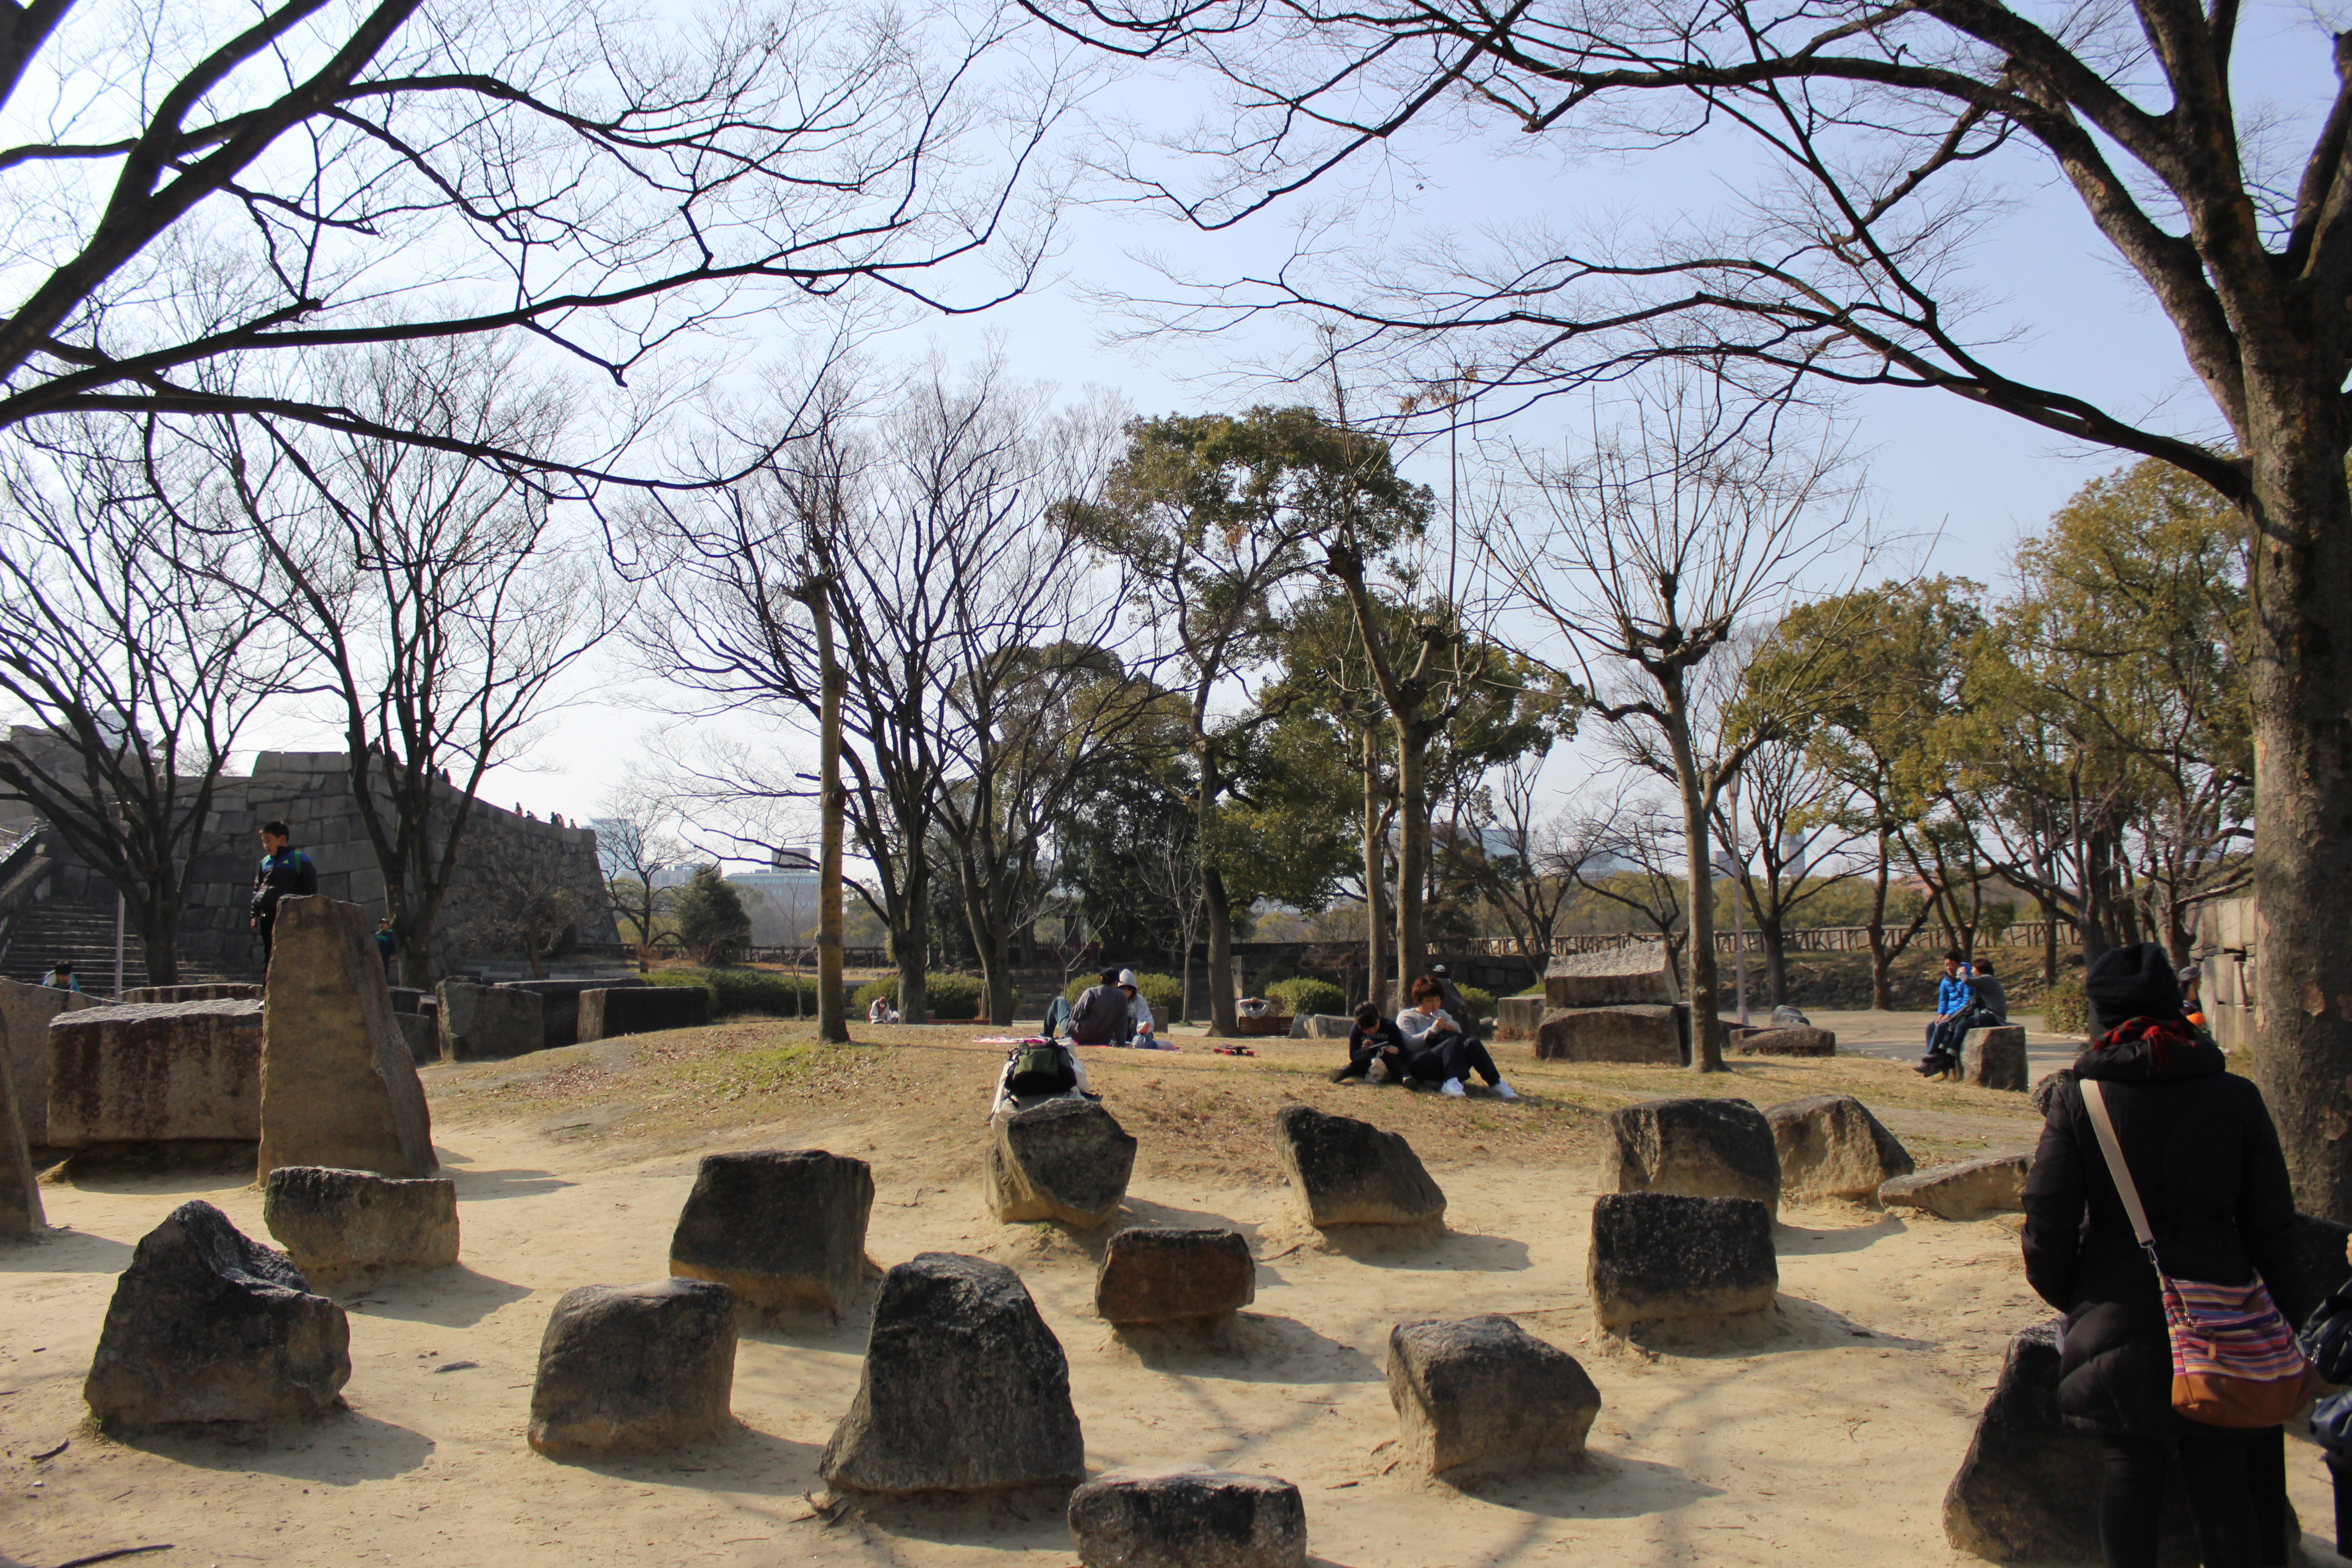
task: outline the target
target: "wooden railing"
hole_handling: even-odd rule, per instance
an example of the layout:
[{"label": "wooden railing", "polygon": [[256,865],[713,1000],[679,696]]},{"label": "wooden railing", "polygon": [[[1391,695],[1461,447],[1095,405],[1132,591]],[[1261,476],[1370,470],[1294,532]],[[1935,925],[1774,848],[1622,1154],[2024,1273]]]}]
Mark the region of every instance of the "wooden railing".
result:
[{"label": "wooden railing", "polygon": [[[1868,951],[1868,926],[1797,928],[1783,932],[1784,952],[1827,952]],[[1590,932],[1556,935],[1550,947],[1554,956],[1616,951],[1637,945],[1656,945],[1663,940],[1654,932]],[[1979,927],[1974,946],[2042,948],[2048,937],[2050,921],[2015,922],[1997,931]],[[1491,937],[1432,942],[1431,952],[1466,952],[1494,956],[1517,956],[1521,949],[1514,939]],[[1939,951],[1962,944],[1961,933],[1952,927],[1938,925],[1923,927],[1913,938],[1906,951]],[[1760,953],[1764,946],[1761,932],[1749,929],[1736,935],[1746,951]],[[1735,932],[1720,930],[1714,935],[1717,952],[1735,952]],[[2071,922],[2058,921],[2058,941],[2064,945],[2080,940]],[[1890,942],[1901,932],[1891,925],[1885,933]]]}]

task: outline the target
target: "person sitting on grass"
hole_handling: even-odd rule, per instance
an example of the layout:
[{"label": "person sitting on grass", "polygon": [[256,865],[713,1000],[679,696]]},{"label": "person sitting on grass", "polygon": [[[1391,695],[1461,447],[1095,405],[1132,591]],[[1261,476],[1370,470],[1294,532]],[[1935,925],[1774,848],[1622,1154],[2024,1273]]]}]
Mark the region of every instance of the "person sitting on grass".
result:
[{"label": "person sitting on grass", "polygon": [[877,995],[870,1005],[866,1021],[870,1025],[895,1025],[900,1021],[895,1007],[887,997]]},{"label": "person sitting on grass", "polygon": [[1134,1048],[1148,1049],[1174,1048],[1164,1045],[1156,1037],[1156,1016],[1150,1003],[1139,991],[1132,970],[1121,970],[1118,983],[1118,988],[1126,999],[1129,1011],[1128,1024],[1118,1043]]},{"label": "person sitting on grass", "polygon": [[1458,1098],[1465,1093],[1463,1081],[1466,1072],[1475,1070],[1497,1097],[1508,1100],[1519,1098],[1502,1077],[1485,1044],[1465,1035],[1453,1018],[1443,1012],[1444,994],[1442,984],[1427,974],[1415,979],[1412,989],[1412,1005],[1397,1014],[1395,1023],[1409,1046],[1404,1073],[1411,1082],[1434,1084],[1446,1095]]},{"label": "person sitting on grass", "polygon": [[1107,969],[1101,972],[1099,983],[1082,993],[1072,1010],[1067,1035],[1072,1045],[1104,1046],[1116,1042],[1129,1017],[1127,999],[1118,988],[1119,970]]},{"label": "person sitting on grass", "polygon": [[1349,1062],[1330,1074],[1330,1081],[1338,1083],[1360,1077],[1370,1080],[1370,1069],[1377,1061],[1382,1068],[1385,1082],[1399,1082],[1404,1075],[1404,1062],[1411,1053],[1407,1040],[1396,1023],[1383,1016],[1376,1004],[1368,1002],[1355,1011],[1355,1024],[1349,1040]]}]

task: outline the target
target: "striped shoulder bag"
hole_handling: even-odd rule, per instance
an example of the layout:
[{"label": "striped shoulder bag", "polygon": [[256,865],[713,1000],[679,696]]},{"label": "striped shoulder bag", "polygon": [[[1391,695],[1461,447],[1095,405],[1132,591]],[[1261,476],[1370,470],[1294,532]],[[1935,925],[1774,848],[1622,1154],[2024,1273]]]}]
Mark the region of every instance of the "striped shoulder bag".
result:
[{"label": "striped shoulder bag", "polygon": [[2258,1273],[2246,1286],[2230,1286],[2168,1277],[2159,1261],[2144,1206],[2117,1141],[2098,1081],[2084,1079],[2079,1084],[2102,1153],[2141,1247],[2157,1271],[2168,1323],[2172,1368],[2172,1406],[2189,1420],[2227,1428],[2261,1428],[2282,1424],[2302,1408],[2320,1382]]}]

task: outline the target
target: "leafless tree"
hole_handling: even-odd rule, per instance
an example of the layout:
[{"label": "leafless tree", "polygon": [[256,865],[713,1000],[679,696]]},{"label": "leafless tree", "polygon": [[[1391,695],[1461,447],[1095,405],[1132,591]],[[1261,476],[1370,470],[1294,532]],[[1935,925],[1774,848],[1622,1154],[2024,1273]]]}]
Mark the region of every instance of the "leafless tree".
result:
[{"label": "leafless tree", "polygon": [[675,834],[675,805],[661,791],[641,781],[616,785],[607,794],[595,824],[601,866],[608,895],[617,918],[634,927],[641,973],[649,970],[653,942],[674,889],[661,885],[663,874],[688,863],[691,851]]},{"label": "leafless tree", "polygon": [[1556,865],[1579,887],[1633,913],[1654,932],[1671,965],[1680,957],[1689,939],[1686,853],[1680,812],[1649,797],[1613,795],[1571,816]]},{"label": "leafless tree", "polygon": [[546,978],[546,963],[575,938],[590,908],[559,860],[536,844],[508,834],[482,837],[467,853],[465,884],[455,909],[455,935],[475,952],[519,953],[530,966],[533,979]]},{"label": "leafless tree", "polygon": [[1480,896],[1502,921],[1514,944],[1539,978],[1553,954],[1555,929],[1580,890],[1573,874],[1594,851],[1591,839],[1580,837],[1563,814],[1544,814],[1538,804],[1541,758],[1522,759],[1503,767],[1466,802],[1460,831],[1443,836],[1437,849],[1441,877]]},{"label": "leafless tree", "polygon": [[1717,802],[1713,822],[1718,841],[1730,849],[1734,880],[1754,918],[1764,958],[1768,998],[1775,1006],[1789,1000],[1786,934],[1806,903],[1869,868],[1867,861],[1851,852],[1858,839],[1844,810],[1846,792],[1834,777],[1808,764],[1801,748],[1774,731],[1749,752],[1732,791]]}]

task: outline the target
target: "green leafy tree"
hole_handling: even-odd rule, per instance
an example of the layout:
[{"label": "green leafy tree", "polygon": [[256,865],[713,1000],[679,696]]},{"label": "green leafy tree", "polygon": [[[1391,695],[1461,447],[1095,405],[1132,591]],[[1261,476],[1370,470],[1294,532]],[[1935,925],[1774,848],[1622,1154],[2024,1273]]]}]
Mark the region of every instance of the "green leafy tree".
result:
[{"label": "green leafy tree", "polygon": [[672,907],[673,926],[682,946],[698,963],[708,965],[740,963],[750,946],[751,921],[737,890],[724,880],[716,866],[697,866],[688,885],[679,890]]}]

